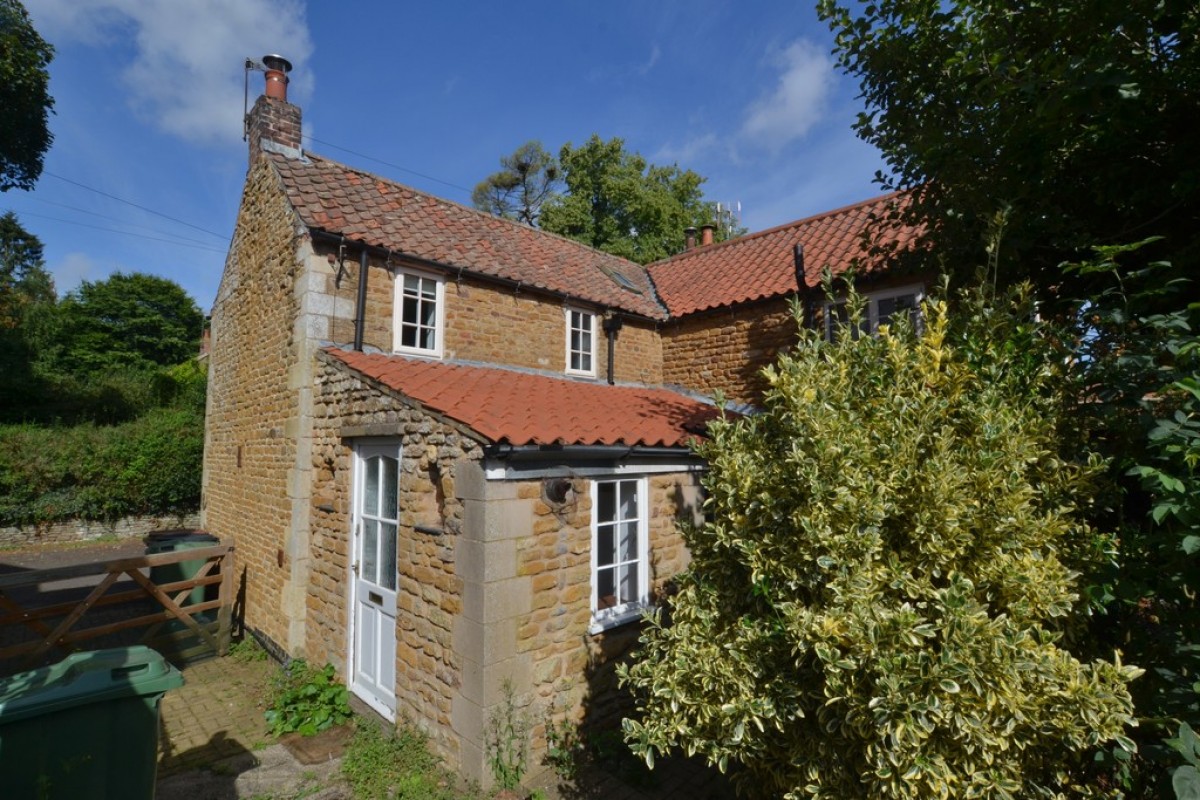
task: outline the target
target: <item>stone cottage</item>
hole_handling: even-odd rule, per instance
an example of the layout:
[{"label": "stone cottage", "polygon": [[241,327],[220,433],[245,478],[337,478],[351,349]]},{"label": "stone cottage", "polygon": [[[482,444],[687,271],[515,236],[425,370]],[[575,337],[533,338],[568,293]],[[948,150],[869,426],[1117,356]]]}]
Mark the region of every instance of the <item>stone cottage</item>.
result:
[{"label": "stone cottage", "polygon": [[[353,692],[387,718],[408,717],[426,729],[440,752],[472,778],[486,779],[483,727],[509,681],[521,701],[594,725],[619,717],[611,666],[637,639],[639,621],[689,559],[677,527],[701,519],[700,462],[688,445],[719,412],[710,398],[717,391],[748,409],[760,390],[757,374],[795,335],[789,302],[798,296],[819,317],[837,309],[813,291],[824,266],[840,271],[862,256],[861,234],[868,220],[896,202],[885,197],[721,244],[705,244],[646,268],[554,235],[493,217],[303,151],[300,109],[286,101],[288,62],[267,57],[267,89],[248,116],[250,163],[235,232],[213,313],[202,507],[206,529],[237,544],[236,569],[245,624],[277,653],[336,665]],[[872,288],[869,325],[919,300],[921,286],[894,280]],[[536,727],[533,748],[545,745]]]}]

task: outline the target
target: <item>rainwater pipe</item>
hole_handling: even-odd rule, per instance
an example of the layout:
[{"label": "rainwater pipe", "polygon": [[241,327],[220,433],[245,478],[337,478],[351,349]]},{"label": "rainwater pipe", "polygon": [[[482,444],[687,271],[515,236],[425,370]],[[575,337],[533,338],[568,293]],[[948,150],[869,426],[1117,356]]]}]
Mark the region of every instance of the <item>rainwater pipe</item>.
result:
[{"label": "rainwater pipe", "polygon": [[353,350],[361,353],[363,346],[365,319],[365,310],[367,293],[368,257],[368,250],[364,247],[361,251],[360,258],[360,268],[356,307],[354,338]]},{"label": "rainwater pipe", "polygon": [[623,326],[623,319],[616,315],[603,319],[603,328],[607,335],[608,348],[607,357],[607,383],[612,386],[615,382],[614,374],[615,372],[615,342],[617,333]]}]

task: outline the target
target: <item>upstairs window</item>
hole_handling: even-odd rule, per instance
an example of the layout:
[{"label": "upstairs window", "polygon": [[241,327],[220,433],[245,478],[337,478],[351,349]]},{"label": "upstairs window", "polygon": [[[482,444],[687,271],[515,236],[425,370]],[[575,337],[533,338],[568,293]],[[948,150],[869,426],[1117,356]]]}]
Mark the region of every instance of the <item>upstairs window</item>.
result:
[{"label": "upstairs window", "polygon": [[639,618],[643,610],[649,607],[649,583],[646,478],[597,481],[593,484],[592,608],[593,619],[590,631],[596,632]]},{"label": "upstairs window", "polygon": [[[909,315],[913,325],[920,325],[920,304],[924,297],[923,286],[918,284],[862,294],[865,303],[859,327],[850,331],[855,338],[862,333],[875,335],[881,325],[885,325],[905,314]],[[825,337],[832,342],[849,327],[849,317],[845,301],[844,299],[824,303]]]},{"label": "upstairs window", "polygon": [[566,361],[566,373],[592,377],[596,375],[595,362],[596,315],[585,311],[568,308],[566,312],[566,340],[567,344]]},{"label": "upstairs window", "polygon": [[402,271],[397,273],[393,323],[394,337],[394,351],[437,357],[442,355],[444,309],[444,280],[426,273]]}]

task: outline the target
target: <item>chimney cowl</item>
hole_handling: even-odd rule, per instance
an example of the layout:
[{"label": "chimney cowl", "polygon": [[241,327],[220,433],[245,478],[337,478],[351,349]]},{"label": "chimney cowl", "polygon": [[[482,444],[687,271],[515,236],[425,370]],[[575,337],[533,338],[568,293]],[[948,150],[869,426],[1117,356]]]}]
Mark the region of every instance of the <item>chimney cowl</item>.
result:
[{"label": "chimney cowl", "polygon": [[268,54],[263,57],[262,62],[265,68],[265,96],[287,102],[287,85],[289,81],[287,75],[292,69],[292,65],[287,59],[275,54]]},{"label": "chimney cowl", "polygon": [[714,240],[715,223],[705,223],[701,228],[701,246],[709,246],[713,244]]},{"label": "chimney cowl", "polygon": [[697,228],[694,226],[689,226],[684,229],[685,237],[685,250],[692,250],[696,245],[696,240]]}]

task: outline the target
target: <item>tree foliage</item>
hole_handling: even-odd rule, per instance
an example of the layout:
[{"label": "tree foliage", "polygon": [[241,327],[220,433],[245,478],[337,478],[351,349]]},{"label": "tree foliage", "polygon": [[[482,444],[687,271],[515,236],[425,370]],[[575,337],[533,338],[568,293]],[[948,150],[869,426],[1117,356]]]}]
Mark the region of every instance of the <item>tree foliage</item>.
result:
[{"label": "tree foliage", "polygon": [[26,332],[46,306],[52,306],[55,299],[53,280],[44,267],[42,243],[36,236],[25,230],[11,210],[0,217],[0,372],[4,377],[0,384],[0,419],[20,402],[29,402],[34,394],[33,357]]},{"label": "tree foliage", "polygon": [[559,159],[567,192],[547,200],[542,209],[540,224],[544,230],[578,240],[590,246],[643,264],[670,256],[683,250],[685,242],[685,229],[715,222],[715,208],[703,198],[701,187],[706,179],[691,170],[682,170],[676,165],[665,167],[649,164],[642,156],[628,151],[620,137],[605,141],[595,135],[577,148],[568,143],[561,148]]},{"label": "tree foliage", "polygon": [[31,304],[41,302],[52,302],[55,298],[53,279],[45,269],[43,257],[43,245],[38,237],[24,229],[14,212],[10,211],[0,217],[0,329],[17,328],[25,308]]},{"label": "tree foliage", "polygon": [[640,717],[626,722],[627,740],[648,759],[677,746],[717,764],[741,762],[746,782],[765,797],[982,798],[1113,796],[1111,787],[1092,786],[1079,772],[1082,752],[1109,741],[1128,754],[1131,700],[1126,686],[1141,670],[1101,659],[1083,663],[1068,646],[1081,621],[1076,572],[1106,555],[1113,542],[1083,521],[1103,465],[1096,457],[1070,460],[1058,454],[1063,361],[1045,358],[1026,304],[1004,314],[973,303],[961,326],[952,326],[944,303],[930,303],[922,332],[901,323],[873,338],[844,336],[832,344],[810,329],[767,375],[763,414],[716,422],[700,451],[707,459],[708,523],[685,533],[692,559],[665,618],[660,614],[643,634],[641,656],[621,674],[638,699]]},{"label": "tree foliage", "polygon": [[532,140],[520,146],[511,154],[501,158],[501,169],[480,182],[473,191],[472,200],[475,208],[532,226],[537,226],[542,205],[555,194],[560,183],[558,162],[552,154],[546,151],[540,142]]},{"label": "tree foliage", "polygon": [[204,318],[196,304],[179,285],[168,279],[141,273],[116,273],[104,280],[84,283],[65,297],[58,307],[52,328],[44,333],[44,348],[59,370],[76,375],[94,374],[121,368],[148,369],[179,364],[195,356],[198,351]]},{"label": "tree foliage", "polygon": [[31,189],[42,172],[44,155],[52,141],[47,119],[54,105],[48,90],[48,66],[53,57],[53,48],[43,40],[33,27],[24,6],[17,0],[0,0],[0,109],[4,110],[4,124],[0,126],[0,192],[14,188]]},{"label": "tree foliage", "polygon": [[1196,110],[1200,105],[1200,7],[1186,0],[1133,0],[1121,3],[1077,3],[1040,0],[1000,3],[977,0],[883,0],[866,4],[820,0],[818,9],[835,33],[840,66],[859,79],[866,109],[855,125],[860,137],[880,149],[890,170],[878,178],[888,188],[912,188],[917,202],[908,210],[915,219],[936,221],[927,231],[948,264],[974,264],[985,235],[1000,214],[1005,231],[999,278],[1001,283],[1030,279],[1042,290],[1067,290],[1072,298],[1092,291],[1086,275],[1063,276],[1060,262],[1087,258],[1092,245],[1127,243],[1157,234],[1165,239],[1140,255],[1152,259],[1170,251],[1177,274],[1193,274],[1200,264],[1200,149],[1194,146]]}]

